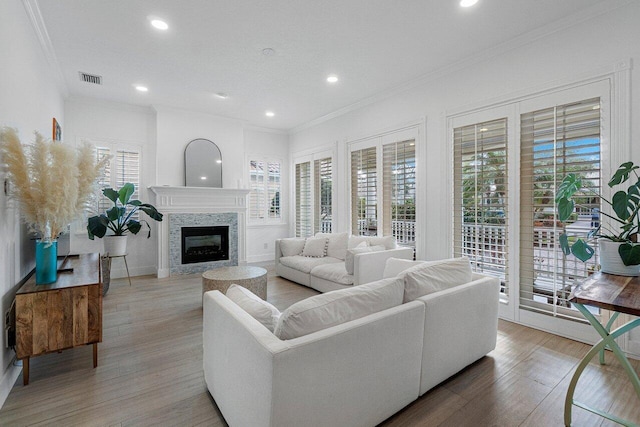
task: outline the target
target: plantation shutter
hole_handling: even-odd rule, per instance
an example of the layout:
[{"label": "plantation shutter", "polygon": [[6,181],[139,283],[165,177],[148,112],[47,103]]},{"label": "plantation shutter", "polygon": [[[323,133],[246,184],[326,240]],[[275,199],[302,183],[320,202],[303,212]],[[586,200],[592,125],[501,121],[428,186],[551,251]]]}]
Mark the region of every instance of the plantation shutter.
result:
[{"label": "plantation shutter", "polygon": [[332,158],[319,159],[314,161],[314,198],[315,202],[314,223],[314,231],[330,233],[332,230]]},{"label": "plantation shutter", "polygon": [[[140,152],[135,150],[121,149],[117,149],[114,156],[113,162],[115,162],[113,173],[115,180],[115,189],[118,190],[126,183],[133,183],[135,190],[131,197],[131,200],[140,199]],[[135,220],[139,220],[139,211],[130,217]]]},{"label": "plantation shutter", "polygon": [[356,235],[377,235],[377,187],[376,154],[376,147],[371,147],[351,152],[351,183],[352,233]]},{"label": "plantation shutter", "polygon": [[[572,172],[582,176],[583,186],[591,188],[596,194],[600,193],[601,179],[600,128],[600,98],[594,98],[582,101],[521,114],[521,178],[520,201],[521,217],[520,240],[520,304],[522,308],[555,316],[572,317],[581,317],[570,305],[567,300],[574,284],[588,275],[598,263],[597,249],[595,256],[585,264],[572,255],[564,256],[559,244],[558,237],[562,230],[562,224],[558,222],[555,201],[555,190],[566,174]],[[596,196],[576,201],[580,205],[567,230],[570,240],[579,237],[586,237],[594,221],[599,221],[599,200]]]},{"label": "plantation shutter", "polygon": [[265,194],[265,162],[252,160],[250,163],[250,219],[263,219],[266,211]]},{"label": "plantation shutter", "polygon": [[[113,162],[112,158],[105,167],[102,174],[98,177],[97,184],[97,191],[94,200],[97,202],[91,207],[96,210],[94,212],[90,210],[89,214],[92,215],[99,214],[105,212],[112,207],[112,202],[102,194],[102,189],[105,188],[112,187],[111,178],[111,170]],[[96,160],[100,161],[105,157],[110,156],[110,149],[107,147],[96,147]]]},{"label": "plantation shutter", "polygon": [[507,232],[508,218],[507,118],[501,118],[496,120],[459,127],[454,129],[454,249],[454,256],[465,256],[469,258],[474,271],[497,277],[502,281],[502,293],[508,294],[508,272],[507,268],[508,250],[508,237]]},{"label": "plantation shutter", "polygon": [[383,235],[393,235],[399,244],[410,245],[415,245],[415,167],[416,163],[415,152],[415,139],[383,145]]},{"label": "plantation shutter", "polygon": [[295,165],[295,183],[296,205],[296,237],[306,237],[312,235],[311,186],[311,169],[310,162],[306,162],[304,163],[299,163]]},{"label": "plantation shutter", "polygon": [[268,162],[268,166],[269,176],[267,192],[268,197],[269,211],[268,218],[281,218],[280,190],[281,182],[281,177],[280,162]]}]

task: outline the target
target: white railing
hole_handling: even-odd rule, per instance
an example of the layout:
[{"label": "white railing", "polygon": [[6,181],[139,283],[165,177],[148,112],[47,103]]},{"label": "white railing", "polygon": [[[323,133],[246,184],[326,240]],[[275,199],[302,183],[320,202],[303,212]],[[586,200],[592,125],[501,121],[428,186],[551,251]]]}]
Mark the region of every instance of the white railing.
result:
[{"label": "white railing", "polygon": [[322,220],[321,221],[321,229],[320,231],[324,233],[331,233],[332,231],[332,220],[330,219],[324,219]]},{"label": "white railing", "polygon": [[[392,235],[395,237],[398,244],[407,245],[413,245],[415,242],[416,231],[415,230],[415,221],[391,221]],[[360,219],[358,222],[358,235],[376,235],[377,229],[376,223],[365,219]]]}]

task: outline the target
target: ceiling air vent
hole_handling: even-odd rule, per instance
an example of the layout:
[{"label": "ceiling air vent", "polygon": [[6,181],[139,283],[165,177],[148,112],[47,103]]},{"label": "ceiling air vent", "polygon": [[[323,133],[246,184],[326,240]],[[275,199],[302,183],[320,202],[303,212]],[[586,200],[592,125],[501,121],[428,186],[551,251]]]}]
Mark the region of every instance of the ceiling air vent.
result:
[{"label": "ceiling air vent", "polygon": [[102,84],[102,76],[94,75],[82,72],[79,72],[80,80],[84,82],[89,83],[100,85]]}]

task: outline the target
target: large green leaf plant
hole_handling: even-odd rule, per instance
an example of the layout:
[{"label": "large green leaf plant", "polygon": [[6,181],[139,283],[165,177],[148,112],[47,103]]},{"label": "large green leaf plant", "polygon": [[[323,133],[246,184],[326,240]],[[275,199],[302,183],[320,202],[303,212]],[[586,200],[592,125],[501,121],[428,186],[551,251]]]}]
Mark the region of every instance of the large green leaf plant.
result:
[{"label": "large green leaf plant", "polygon": [[137,234],[141,230],[143,222],[148,230],[147,238],[150,237],[151,230],[147,220],[137,220],[133,217],[137,211],[145,212],[151,219],[162,222],[163,214],[159,213],[155,207],[137,200],[130,200],[136,188],[132,183],[127,183],[117,191],[112,188],[105,188],[102,192],[107,198],[113,202],[114,206],[102,214],[90,217],[88,220],[87,230],[89,239],[94,240],[94,237],[103,238],[109,229],[117,236],[121,236],[127,233]]},{"label": "large green leaf plant", "polygon": [[560,244],[565,255],[572,254],[583,262],[588,260],[596,253],[591,243],[597,238],[603,238],[622,243],[619,248],[619,254],[624,264],[628,266],[640,264],[640,245],[636,244],[640,227],[640,177],[637,171],[640,167],[630,162],[621,164],[608,183],[610,188],[623,184],[630,180],[636,180],[626,190],[622,189],[614,193],[610,201],[590,188],[583,188],[581,177],[574,173],[567,174],[557,189],[555,200],[557,205],[558,218],[564,225],[572,215],[576,206],[579,206],[574,199],[579,197],[594,196],[610,206],[613,213],[600,212],[600,214],[610,219],[612,223],[619,226],[617,231],[608,226],[603,226],[602,221],[598,221],[598,225],[588,233],[586,240],[581,238],[572,243],[570,242],[565,228],[560,236]]}]

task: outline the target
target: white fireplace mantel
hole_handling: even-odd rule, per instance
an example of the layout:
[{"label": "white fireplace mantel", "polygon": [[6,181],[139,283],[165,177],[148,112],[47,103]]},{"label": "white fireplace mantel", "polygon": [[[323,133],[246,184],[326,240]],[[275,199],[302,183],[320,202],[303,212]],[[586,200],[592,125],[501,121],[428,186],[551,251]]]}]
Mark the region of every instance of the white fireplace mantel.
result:
[{"label": "white fireplace mantel", "polygon": [[[152,204],[164,215],[175,213],[213,213],[236,212],[238,216],[238,263],[242,265],[246,264],[246,228],[248,207],[247,202],[247,196],[250,191],[249,189],[236,189],[197,187],[153,186],[149,188],[154,198]],[[170,273],[169,248],[169,222],[168,218],[159,223],[158,240],[158,261],[157,274],[159,278],[168,277]]]}]

